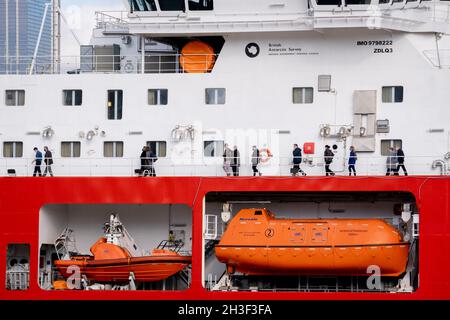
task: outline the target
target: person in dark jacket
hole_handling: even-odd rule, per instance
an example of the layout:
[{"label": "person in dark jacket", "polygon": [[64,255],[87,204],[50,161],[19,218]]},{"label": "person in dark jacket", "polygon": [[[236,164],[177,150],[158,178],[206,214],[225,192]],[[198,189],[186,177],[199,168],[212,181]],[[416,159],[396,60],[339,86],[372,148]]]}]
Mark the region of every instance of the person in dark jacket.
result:
[{"label": "person in dark jacket", "polygon": [[45,146],[44,149],[45,155],[44,153],[44,158],[45,168],[43,176],[45,177],[47,174],[48,172],[52,178],[53,176],[53,174],[51,166],[53,164],[53,160],[51,151],[49,150],[47,146]]},{"label": "person in dark jacket", "polygon": [[296,176],[300,173],[304,176],[306,176],[306,174],[300,167],[300,165],[302,161],[302,151],[299,147],[298,144],[294,144],[293,147],[293,167],[291,170],[291,172],[292,176]]},{"label": "person in dark jacket", "polygon": [[141,166],[141,173],[144,177],[148,175],[149,175],[149,169],[148,162],[149,164],[149,159],[147,159],[147,146],[145,146],[142,148],[142,152],[140,156]]},{"label": "person in dark jacket", "polygon": [[330,176],[329,175],[333,176],[335,175],[333,171],[330,168],[330,166],[333,160],[334,154],[329,145],[326,145],[325,148],[324,154],[324,158],[325,166],[326,176]]},{"label": "person in dark jacket", "polygon": [[146,151],[146,155],[148,162],[148,166],[150,174],[150,176],[155,177],[156,177],[156,172],[154,166],[154,164],[158,159],[156,155],[151,149],[149,146],[147,146]]},{"label": "person in dark jacket", "polygon": [[351,176],[353,171],[354,176],[356,176],[356,171],[355,167],[357,159],[357,154],[356,154],[354,146],[351,146],[350,149],[350,153],[348,163],[349,176]]},{"label": "person in dark jacket", "polygon": [[240,153],[236,146],[234,146],[233,155],[233,157],[231,163],[233,174],[233,176],[239,176],[240,158]]},{"label": "person in dark jacket", "polygon": [[397,156],[397,160],[398,162],[396,171],[398,176],[400,168],[403,170],[405,176],[409,175],[408,174],[406,168],[404,164],[404,161],[405,155],[402,149],[403,148],[398,147],[396,148]]},{"label": "person in dark jacket", "polygon": [[255,146],[253,146],[252,149],[252,156],[251,161],[253,173],[253,177],[254,176],[258,175],[261,176],[261,173],[259,172],[257,167],[260,161],[260,154],[258,148]]},{"label": "person in dark jacket", "polygon": [[31,162],[34,163],[35,163],[35,165],[33,173],[33,177],[36,177],[37,173],[38,174],[40,178],[42,176],[41,169],[42,160],[43,156],[41,152],[39,151],[37,147],[34,147],[33,151],[35,152],[35,159]]}]

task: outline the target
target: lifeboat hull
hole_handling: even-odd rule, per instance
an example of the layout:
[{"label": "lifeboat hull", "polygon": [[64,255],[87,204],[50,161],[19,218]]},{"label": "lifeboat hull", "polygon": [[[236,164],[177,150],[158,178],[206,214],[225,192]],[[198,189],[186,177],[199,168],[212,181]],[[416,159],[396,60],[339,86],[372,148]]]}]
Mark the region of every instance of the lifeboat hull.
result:
[{"label": "lifeboat hull", "polygon": [[394,246],[342,247],[335,248],[329,247],[276,247],[272,248],[238,247],[216,246],[216,257],[222,262],[227,264],[229,272],[241,272],[248,275],[329,275],[366,276],[372,274],[377,267],[383,276],[398,276],[404,273],[408,256],[409,244],[393,245]]},{"label": "lifeboat hull", "polygon": [[67,278],[74,275],[74,270],[72,266],[78,267],[80,271],[80,276],[85,275],[90,281],[114,283],[115,282],[128,282],[131,271],[134,275],[135,281],[142,282],[151,282],[164,280],[184,269],[191,261],[191,257],[185,256],[172,256],[139,257],[116,259],[94,260],[90,259],[76,260],[61,260],[55,261],[55,265],[64,278]]},{"label": "lifeboat hull", "polygon": [[376,274],[383,276],[399,276],[405,272],[409,253],[409,243],[403,241],[401,234],[392,226],[380,219],[304,219],[276,219],[272,212],[264,209],[244,209],[237,214],[229,224],[220,242],[215,249],[216,256],[219,261],[226,264],[228,273],[239,272],[250,275],[290,275],[365,276]]}]

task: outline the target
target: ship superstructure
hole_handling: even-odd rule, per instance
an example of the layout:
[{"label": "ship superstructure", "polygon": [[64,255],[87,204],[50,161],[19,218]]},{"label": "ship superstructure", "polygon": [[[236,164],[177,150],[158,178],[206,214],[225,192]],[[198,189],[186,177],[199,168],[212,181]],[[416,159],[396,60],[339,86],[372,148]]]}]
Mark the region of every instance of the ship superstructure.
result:
[{"label": "ship superstructure", "polygon": [[[0,171],[15,178],[0,179],[1,200],[8,204],[27,185],[37,190],[29,207],[23,203],[3,214],[11,220],[0,231],[11,246],[7,255],[9,287],[37,290],[37,281],[49,297],[56,297],[54,267],[55,239],[63,229],[81,232],[81,251],[86,254],[108,212],[118,212],[141,247],[152,248],[165,239],[169,242],[183,240],[182,250],[192,257],[192,266],[165,282],[155,283],[143,290],[190,290],[198,298],[206,298],[208,290],[217,291],[218,299],[238,290],[237,298],[252,298],[255,291],[330,292],[370,293],[405,292],[417,297],[450,297],[448,285],[439,280],[434,268],[420,263],[433,260],[432,265],[449,266],[435,245],[448,246],[448,180],[450,155],[449,94],[450,66],[450,4],[446,1],[326,0],[124,0],[125,12],[99,12],[90,43],[80,45],[80,55],[65,58],[55,49],[51,66],[40,64],[37,56],[14,74],[0,75]],[[320,266],[314,233],[326,221],[340,226],[328,234],[347,233],[341,249],[328,239],[323,240],[334,254],[339,253],[349,261],[364,261],[355,272],[332,273],[338,256],[329,257],[326,273],[309,270],[295,259],[296,249]],[[274,279],[256,271],[252,258],[256,237],[263,242],[272,236],[270,223],[278,223],[272,230],[282,233],[273,248],[263,245],[258,258],[263,266],[269,256],[278,258],[276,265],[284,267],[283,261],[293,261],[287,280],[277,266]],[[41,152],[45,145],[52,152],[54,178],[32,178],[38,148]],[[395,272],[380,273],[380,286],[365,287],[372,268],[364,263],[384,259],[397,260]],[[351,256],[370,251],[378,236],[393,233],[400,243],[383,242],[376,259],[358,259]],[[32,216],[26,239],[6,236],[9,227],[16,230],[20,221],[11,212]],[[267,219],[267,229],[260,226],[259,217],[241,221],[237,212],[277,211],[281,219]],[[386,176],[398,163],[397,149],[402,149],[409,177]],[[298,238],[285,221],[297,221],[305,231],[307,248],[290,243]],[[215,256],[223,234],[231,239],[227,259]],[[351,145],[357,153],[356,177],[348,177]],[[352,243],[352,235],[382,229],[363,237],[364,241]],[[239,165],[239,177],[231,177],[230,164]],[[242,255],[242,238],[245,242],[245,268],[238,265]],[[292,178],[297,164],[307,176]],[[302,150],[301,160],[292,154],[294,143]],[[392,246],[400,244],[401,257],[393,256]],[[72,298],[84,297],[81,292],[63,293]],[[330,164],[324,151],[329,149],[334,160]],[[172,291],[168,298],[180,298],[182,294]],[[39,275],[34,274],[39,251]],[[334,171],[334,177],[324,176],[327,169]],[[19,271],[9,270],[21,261]],[[56,7],[53,17],[63,13]],[[239,238],[231,233],[240,229]],[[147,292],[149,298],[161,297]]]},{"label": "ship superstructure", "polygon": [[[314,147],[303,159],[308,174],[323,174],[323,151],[325,145],[337,145],[334,170],[344,172],[348,149],[352,144],[360,154],[358,167],[361,174],[376,175],[383,173],[389,146],[403,146],[411,174],[446,174],[448,169],[449,135],[446,112],[449,53],[447,3],[430,1],[371,5],[356,4],[336,5],[302,1],[267,1],[233,2],[216,0],[197,3],[193,1],[160,1],[132,1],[128,13],[97,13],[98,21],[90,44],[81,46],[80,56],[60,58],[60,74],[51,74],[54,69],[36,64],[24,74],[0,76],[2,88],[1,128],[2,170],[14,169],[18,176],[31,175],[32,169],[33,147],[48,145],[55,159],[54,170],[56,175],[109,175],[132,176],[138,166],[142,145],[150,144],[158,155],[157,171],[159,175],[222,175],[221,158],[224,144],[237,145],[241,155],[241,174],[251,174],[251,146],[270,149],[272,157],[265,167],[267,175],[289,175],[292,144],[312,143]],[[183,53],[183,48],[194,40],[208,47]]]}]

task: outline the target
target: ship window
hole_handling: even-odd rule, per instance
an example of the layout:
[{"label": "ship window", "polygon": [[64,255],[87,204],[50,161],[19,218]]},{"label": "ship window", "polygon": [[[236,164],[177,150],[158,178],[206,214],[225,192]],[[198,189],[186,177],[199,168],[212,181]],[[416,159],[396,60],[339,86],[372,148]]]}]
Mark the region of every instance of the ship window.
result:
[{"label": "ship window", "polygon": [[313,88],[309,87],[295,87],[297,88],[293,88],[293,103],[296,104],[308,104],[313,103],[313,92],[314,92]]},{"label": "ship window", "polygon": [[341,6],[342,2],[342,0],[316,0],[317,4],[318,5],[322,5],[337,6]]},{"label": "ship window", "polygon": [[3,157],[8,158],[19,158],[23,156],[23,143],[21,142],[4,142],[3,145]]},{"label": "ship window", "polygon": [[157,9],[154,0],[130,0],[130,4],[132,11],[156,11]]},{"label": "ship window", "polygon": [[346,0],[345,3],[347,5],[369,5],[371,4],[371,0]]},{"label": "ship window", "polygon": [[321,92],[330,92],[331,90],[331,75],[319,75],[318,78],[318,91]]},{"label": "ship window", "polygon": [[73,158],[74,157],[80,157],[81,151],[81,143],[79,142],[61,142],[61,156],[66,158],[69,157]]},{"label": "ship window", "polygon": [[389,149],[390,147],[397,148],[397,147],[402,148],[402,140],[396,139],[398,140],[381,140],[381,155],[384,156],[389,156]]},{"label": "ship window", "polygon": [[63,104],[66,106],[78,106],[82,105],[82,90],[63,90]]},{"label": "ship window", "polygon": [[25,91],[23,90],[6,90],[5,93],[5,104],[8,106],[24,106],[25,104]]},{"label": "ship window", "polygon": [[107,104],[108,112],[108,120],[118,120],[122,119],[123,97],[123,91],[121,90],[108,90],[108,100]]},{"label": "ship window", "polygon": [[185,11],[185,0],[159,0],[159,4],[161,11]]},{"label": "ship window", "polygon": [[151,105],[167,105],[168,103],[168,90],[166,89],[149,89],[148,92],[148,104]]},{"label": "ship window", "polygon": [[204,156],[207,157],[220,157],[223,155],[224,149],[224,141],[204,141]]},{"label": "ship window", "polygon": [[209,105],[212,105],[225,104],[226,98],[226,89],[224,88],[208,88],[206,89],[205,90],[205,103]]},{"label": "ship window", "polygon": [[386,87],[382,87],[382,102],[385,103],[399,103],[403,102],[404,89],[403,86],[384,86]]},{"label": "ship window", "polygon": [[104,142],[104,157],[123,157],[124,151],[124,143],[119,141],[115,141],[113,142]]},{"label": "ship window", "polygon": [[29,287],[29,272],[30,268],[29,264],[30,258],[30,244],[8,244],[7,250],[6,273],[6,290],[27,290]]},{"label": "ship window", "polygon": [[158,157],[166,157],[167,155],[167,143],[164,141],[149,141],[145,144],[150,147],[151,151],[153,151],[156,155]]},{"label": "ship window", "polygon": [[189,10],[195,11],[202,10],[213,10],[213,0],[189,0],[188,5],[189,3]]}]

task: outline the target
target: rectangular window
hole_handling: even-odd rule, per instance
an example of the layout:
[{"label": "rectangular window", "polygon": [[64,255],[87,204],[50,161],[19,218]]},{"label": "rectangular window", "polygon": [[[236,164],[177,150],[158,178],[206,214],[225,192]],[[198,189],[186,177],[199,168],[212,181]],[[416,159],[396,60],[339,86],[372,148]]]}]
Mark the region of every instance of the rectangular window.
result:
[{"label": "rectangular window", "polygon": [[167,143],[164,141],[148,141],[147,144],[150,148],[156,155],[158,157],[166,157],[167,155]]},{"label": "rectangular window", "polygon": [[67,158],[73,158],[80,157],[81,153],[81,144],[82,143],[74,141],[76,142],[61,142],[61,156]]},{"label": "rectangular window", "polygon": [[63,105],[66,106],[78,106],[82,105],[82,90],[63,90]]},{"label": "rectangular window", "polygon": [[403,102],[404,89],[403,86],[384,86],[386,87],[382,87],[382,102],[385,103],[399,103]]},{"label": "rectangular window", "polygon": [[313,103],[313,99],[314,91],[312,87],[295,87],[297,88],[293,88],[293,103],[296,104],[309,104]]},{"label": "rectangular window", "polygon": [[108,90],[108,100],[107,104],[108,112],[108,120],[118,120],[122,119],[123,96],[123,91],[121,90]]},{"label": "rectangular window", "polygon": [[23,155],[23,142],[4,142],[3,145],[3,157],[8,158],[21,158]]},{"label": "rectangular window", "polygon": [[149,89],[148,92],[148,104],[151,105],[167,105],[168,103],[168,90],[166,89]]},{"label": "rectangular window", "polygon": [[319,75],[318,78],[318,91],[321,92],[330,92],[331,90],[331,75]]},{"label": "rectangular window", "polygon": [[30,254],[30,244],[8,244],[7,250],[6,273],[6,290],[27,290],[29,287]]},{"label": "rectangular window", "polygon": [[402,148],[402,140],[381,140],[381,155],[384,156],[389,156],[389,149],[390,147],[397,148],[397,147]]},{"label": "rectangular window", "polygon": [[204,156],[207,157],[220,157],[223,155],[224,149],[224,141],[204,141]]},{"label": "rectangular window", "polygon": [[25,91],[23,90],[6,90],[5,93],[5,104],[8,106],[24,106],[25,104]]},{"label": "rectangular window", "polygon": [[183,0],[158,0],[159,3],[161,11],[185,11],[185,1]]},{"label": "rectangular window", "polygon": [[209,105],[212,105],[225,104],[226,98],[226,89],[224,88],[208,88],[206,89],[205,90],[205,103]]},{"label": "rectangular window", "polygon": [[113,142],[104,142],[104,157],[123,157],[124,150],[124,143],[120,141],[115,141]]},{"label": "rectangular window", "polygon": [[208,10],[212,10],[214,9],[213,0],[189,0],[188,4],[189,6],[189,10],[192,11]]}]

